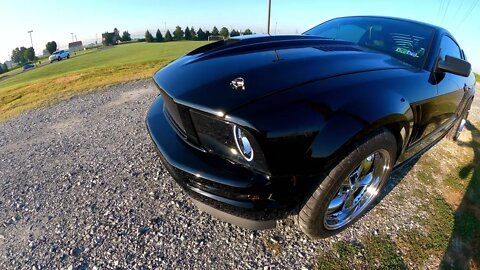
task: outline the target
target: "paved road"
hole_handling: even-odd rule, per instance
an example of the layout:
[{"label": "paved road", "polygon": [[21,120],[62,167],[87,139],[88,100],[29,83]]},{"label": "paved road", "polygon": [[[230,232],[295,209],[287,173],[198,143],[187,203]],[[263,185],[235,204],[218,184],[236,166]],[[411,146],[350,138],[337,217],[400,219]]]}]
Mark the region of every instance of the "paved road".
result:
[{"label": "paved road", "polygon": [[[311,241],[296,229],[291,220],[282,221],[277,229],[258,232],[250,232],[217,220],[197,210],[164,169],[145,129],[144,120],[147,109],[158,92],[150,82],[141,81],[121,85],[82,96],[45,108],[29,112],[0,125],[0,269],[57,269],[61,268],[88,269],[124,268],[129,269],[171,268],[186,269],[243,269],[272,267],[297,269],[312,268],[319,254],[328,253],[337,241],[358,241],[359,236],[383,234],[395,236],[399,231],[419,227],[414,221],[426,213],[417,207],[423,202],[413,199],[400,205],[394,198],[396,193],[409,193],[410,185],[398,186],[356,225],[337,236],[325,240]],[[477,99],[475,110],[479,108]]]}]

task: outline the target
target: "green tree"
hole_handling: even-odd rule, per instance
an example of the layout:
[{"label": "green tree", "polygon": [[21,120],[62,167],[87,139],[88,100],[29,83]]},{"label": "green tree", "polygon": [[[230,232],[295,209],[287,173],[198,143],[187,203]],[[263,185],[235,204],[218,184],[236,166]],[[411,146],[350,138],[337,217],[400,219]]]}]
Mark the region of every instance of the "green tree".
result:
[{"label": "green tree", "polygon": [[165,35],[165,41],[172,41],[173,39],[171,34],[169,30],[168,29]]},{"label": "green tree", "polygon": [[113,44],[114,38],[114,33],[112,33],[106,32],[102,34],[102,42],[104,46],[109,46]]},{"label": "green tree", "polygon": [[52,42],[48,42],[46,45],[46,50],[51,54],[57,50],[57,43],[54,41],[50,41]]},{"label": "green tree", "polygon": [[240,32],[234,29],[232,29],[230,33],[230,37],[240,36]]},{"label": "green tree", "polygon": [[174,40],[179,40],[183,39],[184,35],[184,33],[181,27],[180,26],[176,26],[176,28],[173,34]]},{"label": "green tree", "polygon": [[200,27],[197,33],[198,40],[207,40],[208,38],[207,34],[204,32],[203,31]]},{"label": "green tree", "polygon": [[219,32],[217,28],[215,27],[217,26],[214,26],[211,33],[212,36],[218,36],[219,34]]},{"label": "green tree", "polygon": [[4,65],[0,63],[0,74],[5,73],[3,72],[7,72],[4,70]]},{"label": "green tree", "polygon": [[192,35],[192,40],[196,40],[197,38],[197,33],[194,28],[193,25],[190,29],[191,37]]},{"label": "green tree", "polygon": [[160,42],[164,41],[164,39],[162,35],[160,30],[158,29],[157,28],[156,37],[156,42]]},{"label": "green tree", "polygon": [[128,31],[124,31],[122,35],[120,40],[123,42],[126,42],[131,41],[131,36]]},{"label": "green tree", "polygon": [[9,70],[7,65],[4,63],[5,64],[0,64],[1,68],[3,72],[4,73],[9,71],[7,70]]},{"label": "green tree", "polygon": [[18,48],[18,47],[13,50],[12,51],[11,60],[15,63],[24,64],[28,61],[27,60],[25,57],[25,53],[27,49],[24,47],[22,47]]},{"label": "green tree", "polygon": [[117,28],[114,28],[113,34],[114,32],[114,38],[115,42],[113,43],[117,44],[121,39],[119,31]]},{"label": "green tree", "polygon": [[209,37],[213,35],[207,30],[205,33],[206,39],[204,40],[208,40],[208,36]]},{"label": "green tree", "polygon": [[219,33],[219,35],[225,37],[223,38],[228,38],[229,36],[229,31],[226,27],[222,27]]},{"label": "green tree", "polygon": [[35,59],[35,52],[33,47],[30,47],[25,50],[24,55],[25,59],[29,61],[34,61]]},{"label": "green tree", "polygon": [[152,35],[149,31],[148,29],[145,34],[145,41],[148,42],[153,42],[154,40],[153,36]]},{"label": "green tree", "polygon": [[191,40],[192,38],[192,37],[189,27],[186,27],[185,32],[185,39],[187,40]]},{"label": "green tree", "polygon": [[251,30],[247,28],[243,33],[243,35],[252,35],[253,34]]}]

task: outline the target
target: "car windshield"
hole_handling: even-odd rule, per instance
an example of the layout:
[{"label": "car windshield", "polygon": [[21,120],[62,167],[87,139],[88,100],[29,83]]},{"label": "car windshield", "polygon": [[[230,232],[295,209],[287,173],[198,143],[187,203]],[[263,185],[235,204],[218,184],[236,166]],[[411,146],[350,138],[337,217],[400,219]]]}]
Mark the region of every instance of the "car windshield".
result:
[{"label": "car windshield", "polygon": [[433,37],[434,29],[424,25],[413,22],[406,21],[387,18],[361,17],[352,17],[348,18],[340,18],[331,20],[317,26],[305,32],[304,35],[313,35],[328,38],[348,41],[365,48],[385,53],[400,60],[416,67],[423,67],[426,58],[428,54],[431,41]]},{"label": "car windshield", "polygon": [[53,54],[55,55],[61,53],[59,51],[55,51]]}]

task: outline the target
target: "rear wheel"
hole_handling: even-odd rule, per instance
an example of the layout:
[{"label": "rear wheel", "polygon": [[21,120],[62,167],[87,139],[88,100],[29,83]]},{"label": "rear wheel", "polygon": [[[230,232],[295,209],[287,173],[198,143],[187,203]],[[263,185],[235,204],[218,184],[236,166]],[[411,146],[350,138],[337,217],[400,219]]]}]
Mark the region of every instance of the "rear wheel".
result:
[{"label": "rear wheel", "polygon": [[386,129],[381,129],[360,142],[357,147],[347,152],[336,166],[331,169],[326,176],[320,177],[318,185],[304,204],[298,215],[298,223],[302,231],[312,238],[324,238],[338,233],[354,223],[362,216],[381,191],[390,174],[395,162],[397,148],[395,136]]}]

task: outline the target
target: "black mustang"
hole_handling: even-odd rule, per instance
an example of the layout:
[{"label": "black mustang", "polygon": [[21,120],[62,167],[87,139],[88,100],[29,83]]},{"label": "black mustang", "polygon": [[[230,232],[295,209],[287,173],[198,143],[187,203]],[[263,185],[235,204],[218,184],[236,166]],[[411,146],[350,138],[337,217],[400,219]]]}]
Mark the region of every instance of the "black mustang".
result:
[{"label": "black mustang", "polygon": [[173,177],[188,193],[200,209],[219,218],[246,228],[261,229],[274,227],[277,220],[294,214],[301,229],[312,238],[327,237],[344,229],[358,219],[381,191],[392,170],[442,139],[447,134],[455,140],[464,126],[474,95],[474,77],[464,52],[449,32],[442,28],[409,20],[380,17],[347,17],[330,20],[309,30],[302,35],[282,36],[244,36],[208,44],[193,51],[171,63],[153,76],[161,92],[148,113],[146,121],[151,136],[159,150],[163,163]]}]

